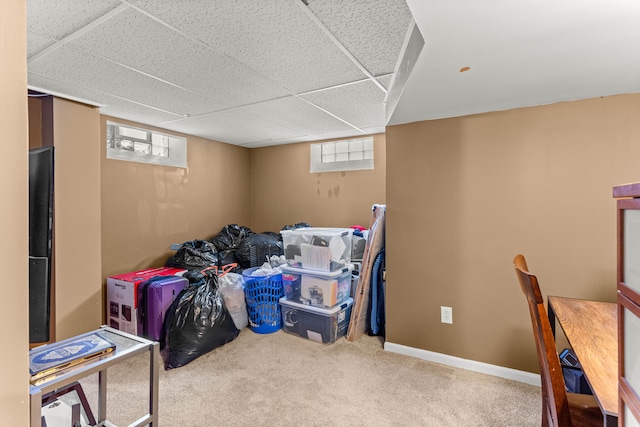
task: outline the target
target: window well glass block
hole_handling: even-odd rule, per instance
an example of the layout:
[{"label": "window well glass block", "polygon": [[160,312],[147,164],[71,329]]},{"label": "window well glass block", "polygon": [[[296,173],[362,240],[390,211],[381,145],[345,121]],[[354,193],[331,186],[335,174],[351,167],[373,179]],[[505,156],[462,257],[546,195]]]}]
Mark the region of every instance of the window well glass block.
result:
[{"label": "window well glass block", "polygon": [[116,147],[123,150],[133,151],[134,147],[133,141],[125,139],[116,139]]},{"label": "window well glass block", "polygon": [[337,153],[336,156],[336,160],[334,161],[339,162],[348,161],[349,159],[349,154],[348,152],[345,152],[341,153]]},{"label": "window well glass block", "polygon": [[348,153],[349,149],[349,142],[347,141],[338,141],[340,142],[336,142],[336,153]]},{"label": "window well glass block", "polygon": [[148,132],[123,126],[119,126],[119,135],[139,139],[148,140]]},{"label": "window well glass block", "polygon": [[[310,173],[348,171],[363,170],[371,170],[374,168],[373,159],[373,137],[367,137],[312,144],[310,146]],[[362,149],[370,146],[369,150]]]},{"label": "window well glass block", "polygon": [[106,129],[107,139],[107,159],[121,160],[183,168],[187,168],[187,139],[156,132],[150,130],[140,129],[108,121]]},{"label": "window well glass block", "polygon": [[151,145],[147,143],[135,142],[134,147],[134,151],[140,153],[147,154],[151,154]]},{"label": "window well glass block", "polygon": [[334,154],[335,152],[335,144],[333,143],[325,143],[327,144],[322,144],[321,149],[322,147],[322,153],[323,155]]},{"label": "window well glass block", "polygon": [[350,140],[349,143],[349,151],[351,152],[360,151],[360,153],[363,149],[363,141],[362,139],[359,139],[355,140]]},{"label": "window well glass block", "polygon": [[152,146],[152,154],[156,156],[160,156],[167,157],[168,155],[168,147],[164,147]]},{"label": "window well glass block", "polygon": [[168,136],[156,133],[152,133],[152,144],[155,146],[164,147],[168,147],[169,145],[169,138]]}]

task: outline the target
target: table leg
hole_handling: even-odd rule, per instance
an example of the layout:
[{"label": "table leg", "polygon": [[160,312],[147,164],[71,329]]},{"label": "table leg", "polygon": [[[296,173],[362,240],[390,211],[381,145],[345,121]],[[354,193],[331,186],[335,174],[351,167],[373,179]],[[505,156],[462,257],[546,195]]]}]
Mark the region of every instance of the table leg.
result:
[{"label": "table leg", "polygon": [[35,386],[30,386],[30,427],[41,427],[43,422],[41,415],[42,407],[42,390]]},{"label": "table leg", "polygon": [[98,425],[106,421],[107,405],[107,370],[105,369],[98,372]]},{"label": "table leg", "polygon": [[159,354],[159,343],[157,342],[150,347],[150,375],[151,379],[150,384],[150,392],[149,413],[151,420],[150,427],[158,427],[158,407],[159,395],[158,391],[159,387],[159,369],[158,365],[160,357]]},{"label": "table leg", "polygon": [[555,329],[556,325],[556,318],[555,313],[551,304],[547,302],[547,311],[549,320],[551,327],[552,333],[555,339],[556,333]]}]

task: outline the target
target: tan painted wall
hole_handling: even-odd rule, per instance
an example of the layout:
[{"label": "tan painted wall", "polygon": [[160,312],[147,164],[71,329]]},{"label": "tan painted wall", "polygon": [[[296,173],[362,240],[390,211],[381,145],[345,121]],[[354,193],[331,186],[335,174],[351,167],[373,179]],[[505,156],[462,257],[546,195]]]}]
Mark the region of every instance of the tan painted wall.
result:
[{"label": "tan painted wall", "polygon": [[12,66],[0,66],[0,125],[2,131],[3,151],[0,157],[0,192],[4,201],[0,210],[0,234],[2,241],[0,252],[3,267],[3,305],[0,314],[1,336],[4,350],[0,353],[0,426],[26,426],[29,420],[28,400],[29,390],[28,357],[29,340],[28,319],[28,145],[26,54],[26,1],[3,2],[0,17],[0,56],[3,64]]},{"label": "tan painted wall", "polygon": [[[248,226],[250,219],[250,156],[249,149],[186,135],[179,134],[103,115],[101,122],[102,224],[102,276],[105,282],[107,276],[163,265],[170,253],[169,245],[195,239],[207,239],[218,233],[223,226],[232,223]],[[106,159],[106,119],[113,121],[187,137],[188,141],[187,159],[188,169],[160,166]]]},{"label": "tan painted wall", "polygon": [[53,98],[53,140],[55,148],[54,194],[55,284],[55,303],[56,341],[98,328],[102,322],[101,251],[100,175],[100,149],[99,140],[100,130],[99,109],[59,98]]},{"label": "tan painted wall", "polygon": [[370,221],[372,204],[384,204],[386,199],[385,188],[386,167],[385,134],[374,135],[374,170],[321,173],[310,173],[310,143],[304,143],[251,149],[251,189],[252,193],[251,210],[251,221],[253,232],[279,231],[283,226],[303,221],[317,227],[346,227],[357,224],[368,227]]},{"label": "tan painted wall", "polygon": [[[518,253],[524,254],[532,271],[537,274],[544,294],[593,299],[614,302],[616,295],[616,220],[612,186],[640,180],[640,95],[635,94],[572,102],[464,117],[387,127],[387,340],[391,342],[497,365],[537,372],[537,361],[527,306],[516,281],[511,259]],[[440,309],[442,305],[453,307],[453,325],[440,324]]]}]

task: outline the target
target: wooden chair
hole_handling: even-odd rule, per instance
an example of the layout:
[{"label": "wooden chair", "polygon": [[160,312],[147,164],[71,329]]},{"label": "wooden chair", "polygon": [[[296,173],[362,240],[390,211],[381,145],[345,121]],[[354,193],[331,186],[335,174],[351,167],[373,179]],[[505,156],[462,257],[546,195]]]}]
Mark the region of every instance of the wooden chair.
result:
[{"label": "wooden chair", "polygon": [[516,274],[522,290],[527,299],[536,345],[540,371],[542,390],[542,427],[574,426],[578,427],[603,426],[604,422],[604,417],[594,397],[590,395],[567,393],[559,358],[557,353],[555,340],[547,314],[536,276],[529,272],[524,256],[519,254],[515,257],[513,262]]}]

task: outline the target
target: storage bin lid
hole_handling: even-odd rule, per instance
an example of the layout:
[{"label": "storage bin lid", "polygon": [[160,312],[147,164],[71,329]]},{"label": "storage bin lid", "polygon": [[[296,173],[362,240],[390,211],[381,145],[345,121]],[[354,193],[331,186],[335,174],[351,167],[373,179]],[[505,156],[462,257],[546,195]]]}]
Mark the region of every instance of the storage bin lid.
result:
[{"label": "storage bin lid", "polygon": [[282,265],[281,269],[283,273],[288,273],[313,276],[328,279],[332,279],[340,276],[353,270],[353,264],[347,264],[346,266],[340,269],[332,271],[313,270],[287,265]]},{"label": "storage bin lid", "polygon": [[340,228],[318,227],[302,227],[290,230],[281,230],[279,234],[304,234],[302,235],[311,234],[317,234],[335,236],[353,236],[353,228]]},{"label": "storage bin lid", "polygon": [[281,305],[309,312],[316,313],[320,315],[327,316],[331,316],[347,308],[353,304],[353,298],[350,297],[341,303],[329,308],[325,308],[303,304],[291,301],[288,301],[286,297],[282,297],[279,301]]}]

